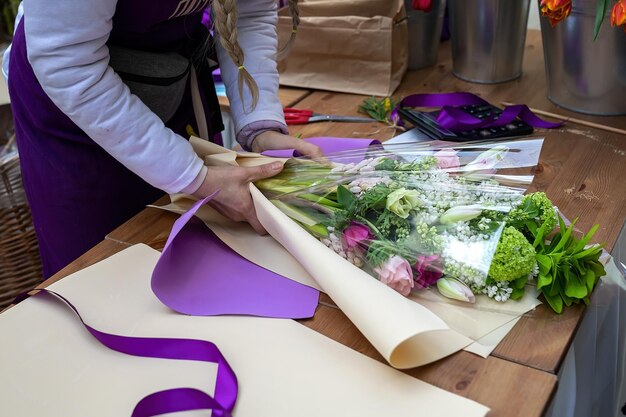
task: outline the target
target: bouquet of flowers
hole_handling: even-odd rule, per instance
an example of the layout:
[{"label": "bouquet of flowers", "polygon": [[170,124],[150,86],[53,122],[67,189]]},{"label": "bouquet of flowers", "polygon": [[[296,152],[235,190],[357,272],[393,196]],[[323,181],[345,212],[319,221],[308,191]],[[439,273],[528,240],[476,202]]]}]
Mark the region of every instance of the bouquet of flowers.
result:
[{"label": "bouquet of flowers", "polygon": [[[601,246],[587,246],[595,230],[578,240],[559,218],[555,208],[544,193],[524,194],[527,185],[532,182],[532,170],[537,162],[542,140],[533,139],[502,144],[477,144],[454,146],[447,144],[410,145],[396,144],[370,150],[366,153],[344,152],[329,156],[327,161],[314,161],[298,158],[288,160],[282,173],[273,178],[259,181],[255,184],[275,206],[340,256],[405,296],[422,289],[435,288],[445,297],[472,303],[479,294],[501,303],[521,298],[529,281],[534,281],[552,308],[559,313],[565,305],[588,300],[590,292],[604,271],[599,259]],[[561,230],[553,236],[557,224]]]}]

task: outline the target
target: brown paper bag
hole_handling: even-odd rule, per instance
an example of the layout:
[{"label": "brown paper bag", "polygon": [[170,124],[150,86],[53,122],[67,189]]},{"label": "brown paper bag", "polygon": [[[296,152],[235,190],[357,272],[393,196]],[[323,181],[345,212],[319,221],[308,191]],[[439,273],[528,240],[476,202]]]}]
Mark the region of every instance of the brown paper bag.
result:
[{"label": "brown paper bag", "polygon": [[[406,14],[403,0],[314,0],[300,3],[300,11],[301,21],[293,49],[284,61],[279,62],[280,81],[281,85],[380,96],[390,96],[398,86],[407,68],[408,55]],[[288,10],[280,10],[278,27],[281,45],[287,41],[292,25]]]}]

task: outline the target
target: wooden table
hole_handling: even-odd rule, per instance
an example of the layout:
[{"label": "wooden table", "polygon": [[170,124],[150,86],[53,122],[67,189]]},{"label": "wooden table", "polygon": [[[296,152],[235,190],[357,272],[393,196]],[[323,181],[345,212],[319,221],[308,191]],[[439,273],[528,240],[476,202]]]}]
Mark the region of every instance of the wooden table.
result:
[{"label": "wooden table", "polygon": [[[463,351],[435,363],[406,372],[423,380],[491,407],[493,417],[514,416],[540,416],[545,412],[556,387],[558,370],[584,313],[583,307],[571,308],[558,317],[543,306],[525,315],[489,358],[485,359]],[[595,223],[601,223],[595,241],[604,242],[609,251],[612,247],[626,216],[626,187],[623,182],[626,175],[626,136],[569,124],[555,131],[537,131],[546,138],[532,190],[544,190],[567,216],[580,216],[579,227],[587,230]],[[530,30],[525,51],[524,74],[519,80],[500,85],[483,85],[467,83],[451,76],[450,45],[443,43],[438,66],[408,73],[396,94],[396,98],[419,92],[471,91],[494,103],[502,100],[520,102],[539,109],[622,128],[626,127],[626,117],[601,118],[576,114],[557,108],[547,100],[540,33]],[[176,215],[148,207],[135,217],[108,235],[105,240],[46,282],[45,285],[107,257],[132,244],[145,243],[157,249],[162,249]],[[371,345],[327,296],[322,296],[315,317],[301,323],[377,360],[383,360]],[[379,123],[360,124],[319,123],[291,128],[292,134],[301,133],[305,136],[334,136],[390,139],[395,132]],[[363,96],[318,91],[305,94],[286,104],[313,109],[318,112],[348,115],[356,113]]]}]

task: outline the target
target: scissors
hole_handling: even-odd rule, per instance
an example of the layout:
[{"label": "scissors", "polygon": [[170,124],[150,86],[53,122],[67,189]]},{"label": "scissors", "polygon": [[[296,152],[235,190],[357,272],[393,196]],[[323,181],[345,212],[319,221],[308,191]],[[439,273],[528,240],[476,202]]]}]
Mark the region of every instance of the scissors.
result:
[{"label": "scissors", "polygon": [[332,121],[341,122],[354,122],[358,123],[369,122],[374,122],[374,120],[368,117],[348,116],[331,115],[314,113],[313,110],[292,108],[284,108],[284,114],[287,125],[293,125],[306,124],[316,122]]}]

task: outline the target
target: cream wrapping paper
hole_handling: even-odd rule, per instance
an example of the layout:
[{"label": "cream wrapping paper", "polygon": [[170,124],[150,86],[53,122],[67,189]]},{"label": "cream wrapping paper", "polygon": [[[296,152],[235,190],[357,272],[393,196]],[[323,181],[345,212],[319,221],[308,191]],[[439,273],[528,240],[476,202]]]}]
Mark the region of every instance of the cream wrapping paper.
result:
[{"label": "cream wrapping paper", "polygon": [[[471,417],[485,416],[488,411],[486,407],[418,380],[364,356],[293,321],[244,317],[193,317],[176,314],[162,305],[150,291],[150,276],[159,256],[158,252],[144,245],[136,245],[53,284],[50,288],[71,300],[89,324],[101,331],[130,336],[196,338],[215,342],[236,372],[239,383],[239,397],[233,415],[237,417],[309,417],[324,415],[359,416],[407,416],[421,415],[437,417],[460,415]],[[2,370],[0,412],[1,416],[34,416],[93,417],[128,416],[137,402],[146,395],[168,388],[187,387],[200,389],[210,393],[214,390],[216,365],[189,361],[175,361],[129,356],[110,350],[97,342],[82,326],[72,311],[43,294],[23,302],[0,315],[0,366]],[[186,416],[209,415],[204,412],[186,412]]]},{"label": "cream wrapping paper", "polygon": [[[229,221],[209,207],[202,207],[196,214],[223,241],[241,255],[256,264],[301,283],[320,289],[328,294],[338,306],[391,365],[400,369],[405,369],[425,365],[465,348],[482,356],[488,355],[493,348],[494,335],[504,336],[509,326],[497,331],[539,304],[534,292],[529,290],[522,300],[504,304],[479,296],[477,306],[451,301],[442,301],[442,297],[426,290],[407,299],[373,278],[368,274],[338,256],[281,212],[252,184],[250,188],[258,218],[271,236],[258,236],[249,226]],[[246,152],[234,152],[200,139],[192,138],[191,144],[207,165],[229,165],[252,166],[266,163],[276,159]],[[179,212],[187,210],[194,203],[188,196],[174,195],[171,204],[162,208]],[[491,348],[481,344],[479,339],[491,335],[487,340]]]}]

